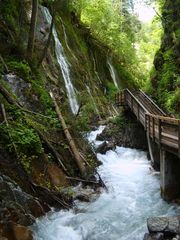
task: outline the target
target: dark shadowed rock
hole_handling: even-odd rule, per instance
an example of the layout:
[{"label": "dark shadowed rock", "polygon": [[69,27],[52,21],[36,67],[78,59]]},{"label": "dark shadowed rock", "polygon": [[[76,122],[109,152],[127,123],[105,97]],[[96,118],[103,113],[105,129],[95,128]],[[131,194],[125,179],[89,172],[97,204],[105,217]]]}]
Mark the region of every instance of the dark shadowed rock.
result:
[{"label": "dark shadowed rock", "polygon": [[9,223],[8,223],[4,231],[4,236],[8,238],[6,239],[13,240],[33,240],[33,235],[31,230],[26,227],[19,224],[16,224],[11,222]]},{"label": "dark shadowed rock", "polygon": [[[180,239],[180,216],[176,216],[174,217],[158,217],[150,218],[147,220],[147,224],[149,232],[149,234],[145,234],[144,239],[144,240],[148,240],[163,239],[176,240]],[[159,239],[158,237],[159,235]]]},{"label": "dark shadowed rock", "polygon": [[163,240],[164,238],[164,234],[163,233],[159,233],[151,234],[146,233],[144,236],[144,239],[142,240]]},{"label": "dark shadowed rock", "polygon": [[96,150],[97,153],[105,154],[107,151],[115,149],[116,145],[112,142],[109,142],[109,143],[105,141],[106,142],[104,142],[98,146],[98,148]]},{"label": "dark shadowed rock", "polygon": [[47,171],[50,179],[51,184],[56,187],[63,187],[68,185],[67,182],[66,176],[65,175],[61,169],[54,164],[49,164]]},{"label": "dark shadowed rock", "polygon": [[35,217],[39,217],[45,214],[44,205],[42,206],[38,198],[36,198],[25,192],[23,192],[21,188],[13,180],[8,177],[4,175],[0,174],[0,239],[19,240],[33,240],[32,232],[26,227],[34,223]]},{"label": "dark shadowed rock", "polygon": [[107,141],[113,144],[120,146],[145,150],[148,150],[148,146],[147,142],[146,133],[144,129],[141,124],[137,122],[137,120],[132,114],[127,111],[129,113],[125,113],[125,117],[127,114],[126,122],[127,123],[123,125],[119,125],[115,123],[110,122],[106,127],[101,134],[97,135],[96,140],[105,141]]}]

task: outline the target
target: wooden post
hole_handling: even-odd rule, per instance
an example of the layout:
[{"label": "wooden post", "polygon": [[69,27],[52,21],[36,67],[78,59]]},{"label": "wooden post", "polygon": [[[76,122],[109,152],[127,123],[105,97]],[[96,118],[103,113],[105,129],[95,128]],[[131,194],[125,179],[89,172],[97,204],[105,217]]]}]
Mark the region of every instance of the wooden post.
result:
[{"label": "wooden post", "polygon": [[151,131],[150,120],[150,116],[148,114],[148,125],[149,135],[151,138]]},{"label": "wooden post", "polygon": [[131,108],[133,112],[133,97],[131,95]]},{"label": "wooden post", "polygon": [[162,119],[158,118],[158,135],[159,147],[161,147],[161,129],[162,131],[161,126],[161,120]]},{"label": "wooden post", "polygon": [[155,139],[155,120],[153,116],[152,118],[152,132],[153,142]]},{"label": "wooden post", "polygon": [[145,126],[144,127],[146,132],[147,130],[147,114],[145,112]]}]

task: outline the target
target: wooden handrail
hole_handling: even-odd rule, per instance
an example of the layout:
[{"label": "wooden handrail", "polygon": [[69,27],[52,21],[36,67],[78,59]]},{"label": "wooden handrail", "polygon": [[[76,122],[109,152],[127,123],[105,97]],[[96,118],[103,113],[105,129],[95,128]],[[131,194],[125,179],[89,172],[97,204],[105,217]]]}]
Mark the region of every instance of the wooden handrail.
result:
[{"label": "wooden handrail", "polygon": [[147,110],[141,103],[129,90],[130,89],[125,89],[124,91],[129,93],[130,94],[133,99],[134,97],[134,99],[141,107],[145,112],[149,112]]},{"label": "wooden handrail", "polygon": [[167,123],[175,125],[178,125],[176,126],[180,125],[180,120],[175,118],[168,117],[157,115],[152,114],[148,113],[145,113],[148,115],[154,118],[155,119],[161,119],[161,121]]},{"label": "wooden handrail", "polygon": [[[124,89],[121,93],[121,99],[119,93],[117,94],[116,98],[117,104],[121,105],[123,102],[123,105],[128,105],[131,109],[133,113],[137,116],[137,118],[145,128],[148,134],[159,146],[161,149],[161,145],[167,146],[172,149],[174,153],[179,155],[178,156],[180,157],[180,119],[177,119],[169,117],[144,93],[140,90],[142,99],[137,97],[128,89]],[[145,102],[148,100],[149,104],[143,102],[143,97]],[[157,115],[150,113],[152,112],[157,112]],[[151,106],[152,104],[152,108],[151,110]]]},{"label": "wooden handrail", "polygon": [[152,99],[145,93],[140,89],[139,91],[142,93],[144,97],[148,99],[151,103],[152,104],[163,114],[161,115],[167,116],[167,114],[160,108],[159,107],[156,103],[154,103]]}]

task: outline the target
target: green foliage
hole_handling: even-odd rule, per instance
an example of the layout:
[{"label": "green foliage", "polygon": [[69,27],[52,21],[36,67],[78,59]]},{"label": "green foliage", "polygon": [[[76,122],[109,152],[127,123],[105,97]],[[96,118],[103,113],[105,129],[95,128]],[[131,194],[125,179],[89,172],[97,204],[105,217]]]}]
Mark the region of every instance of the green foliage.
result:
[{"label": "green foliage", "polygon": [[180,118],[180,115],[178,111],[179,111],[180,107],[180,89],[175,90],[177,91],[171,92],[166,92],[165,107],[168,111],[174,114],[174,113],[178,113],[178,114]]},{"label": "green foliage", "polygon": [[136,44],[137,51],[139,64],[140,69],[143,69],[144,80],[142,85],[143,85],[146,89],[148,84],[149,85],[150,78],[149,74],[151,69],[153,66],[153,62],[155,54],[159,48],[160,47],[160,43],[162,32],[162,28],[161,23],[159,18],[154,18],[153,22],[147,23],[143,23],[140,31],[137,36],[138,40]]},{"label": "green foliage", "polygon": [[[40,141],[38,136],[33,129],[21,123],[19,123],[13,124],[15,123],[11,124],[7,131],[9,131],[14,143],[15,143],[17,147],[19,152],[22,152],[28,154],[35,152],[37,153],[41,153],[42,150]],[[14,150],[11,142],[8,146],[10,152],[12,152]]]},{"label": "green foliage", "polygon": [[30,156],[28,156],[24,154],[21,152],[20,151],[19,158],[21,163],[27,173],[30,174],[31,172],[31,165],[32,161],[33,161],[38,159],[38,157],[34,155]]},{"label": "green foliage", "polygon": [[17,6],[14,0],[4,0],[1,2],[0,13],[0,14],[5,22],[6,22],[11,29],[16,29],[17,25],[16,27],[14,19],[18,16]]},{"label": "green foliage", "polygon": [[28,124],[24,117],[24,115],[20,110],[13,106],[9,106],[7,109],[7,113],[9,117],[10,120],[8,120],[8,125],[5,125],[5,123],[1,125],[0,126],[0,133],[1,137],[0,142],[6,147],[8,151],[14,153],[16,150],[19,156],[22,154],[27,156],[36,155],[40,154],[42,151],[41,141],[40,141],[39,137],[32,127]]},{"label": "green foliage", "polygon": [[176,39],[180,39],[180,29],[178,29],[175,31],[175,35]]},{"label": "green foliage", "polygon": [[[136,50],[133,44],[136,40],[136,34],[140,29],[141,25],[139,21],[136,16],[132,14],[132,4],[129,5],[129,2],[123,0],[123,5],[121,5],[120,1],[115,1],[101,0],[103,1],[91,0],[90,1],[82,0],[77,1],[73,0],[71,5],[72,9],[79,15],[82,22],[86,25],[90,27],[90,30],[93,36],[109,47],[119,60],[119,63],[123,65],[127,72],[132,70],[132,74],[135,76],[135,80],[139,79],[139,75],[140,69],[136,66],[138,65],[136,53]],[[128,82],[128,79],[125,80]],[[139,81],[136,83],[139,84]]]},{"label": "green foliage", "polygon": [[109,82],[108,85],[107,93],[108,95],[108,99],[110,102],[114,102],[115,96],[115,95],[117,92],[118,91],[114,84]]},{"label": "green foliage", "polygon": [[30,79],[30,75],[31,71],[29,65],[24,61],[19,61],[13,60],[8,62],[8,66],[10,70],[15,72],[18,76],[25,80],[29,81]]},{"label": "green foliage", "polygon": [[161,1],[162,18],[164,30],[163,36],[161,40],[161,46],[160,50],[156,54],[154,62],[156,71],[151,74],[152,80],[152,84],[153,88],[152,91],[156,97],[158,103],[168,112],[177,116],[179,115],[180,107],[180,90],[179,92],[180,85],[178,63],[177,59],[179,58],[179,52],[177,49],[179,45],[178,39],[179,37],[179,20],[177,12],[178,12],[179,1],[173,1],[168,0],[164,1]]}]

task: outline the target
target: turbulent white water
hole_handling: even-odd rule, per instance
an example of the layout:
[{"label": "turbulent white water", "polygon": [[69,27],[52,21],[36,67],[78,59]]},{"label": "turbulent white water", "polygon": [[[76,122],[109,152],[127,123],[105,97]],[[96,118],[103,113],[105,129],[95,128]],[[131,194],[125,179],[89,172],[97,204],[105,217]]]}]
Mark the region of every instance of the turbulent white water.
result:
[{"label": "turbulent white water", "polygon": [[[72,83],[70,75],[70,72],[67,59],[66,58],[64,53],[63,48],[60,42],[55,28],[53,28],[53,35],[55,43],[55,49],[56,57],[62,73],[64,79],[65,85],[67,92],[68,97],[71,109],[73,113],[74,114],[76,114],[78,112],[79,106],[76,96],[75,90]],[[52,16],[51,16],[49,11],[46,7],[42,7],[42,10],[45,16],[48,23],[51,24]]]},{"label": "turbulent white water", "polygon": [[110,60],[108,58],[107,63],[109,67],[109,69],[111,76],[111,78],[113,79],[114,85],[117,87],[115,88],[119,88],[118,85],[117,80],[116,71]]},{"label": "turbulent white water", "polygon": [[[145,232],[147,232],[146,225],[146,220],[148,217],[160,215],[172,215],[178,212],[178,208],[177,207],[167,203],[160,198],[159,183],[159,176],[150,170],[150,165],[146,157],[146,152],[120,147],[117,147],[115,151],[109,151],[104,155],[98,153],[98,159],[102,161],[103,164],[99,167],[99,172],[108,187],[109,191],[108,193],[104,191],[96,201],[89,203],[77,203],[78,207],[81,211],[76,214],[72,211],[65,211],[53,212],[42,218],[37,221],[33,228],[35,232],[35,239],[40,240],[142,240]],[[103,127],[102,127],[96,131],[91,132],[88,137],[89,141],[99,144],[101,143],[94,141],[96,135],[102,131]]]}]

